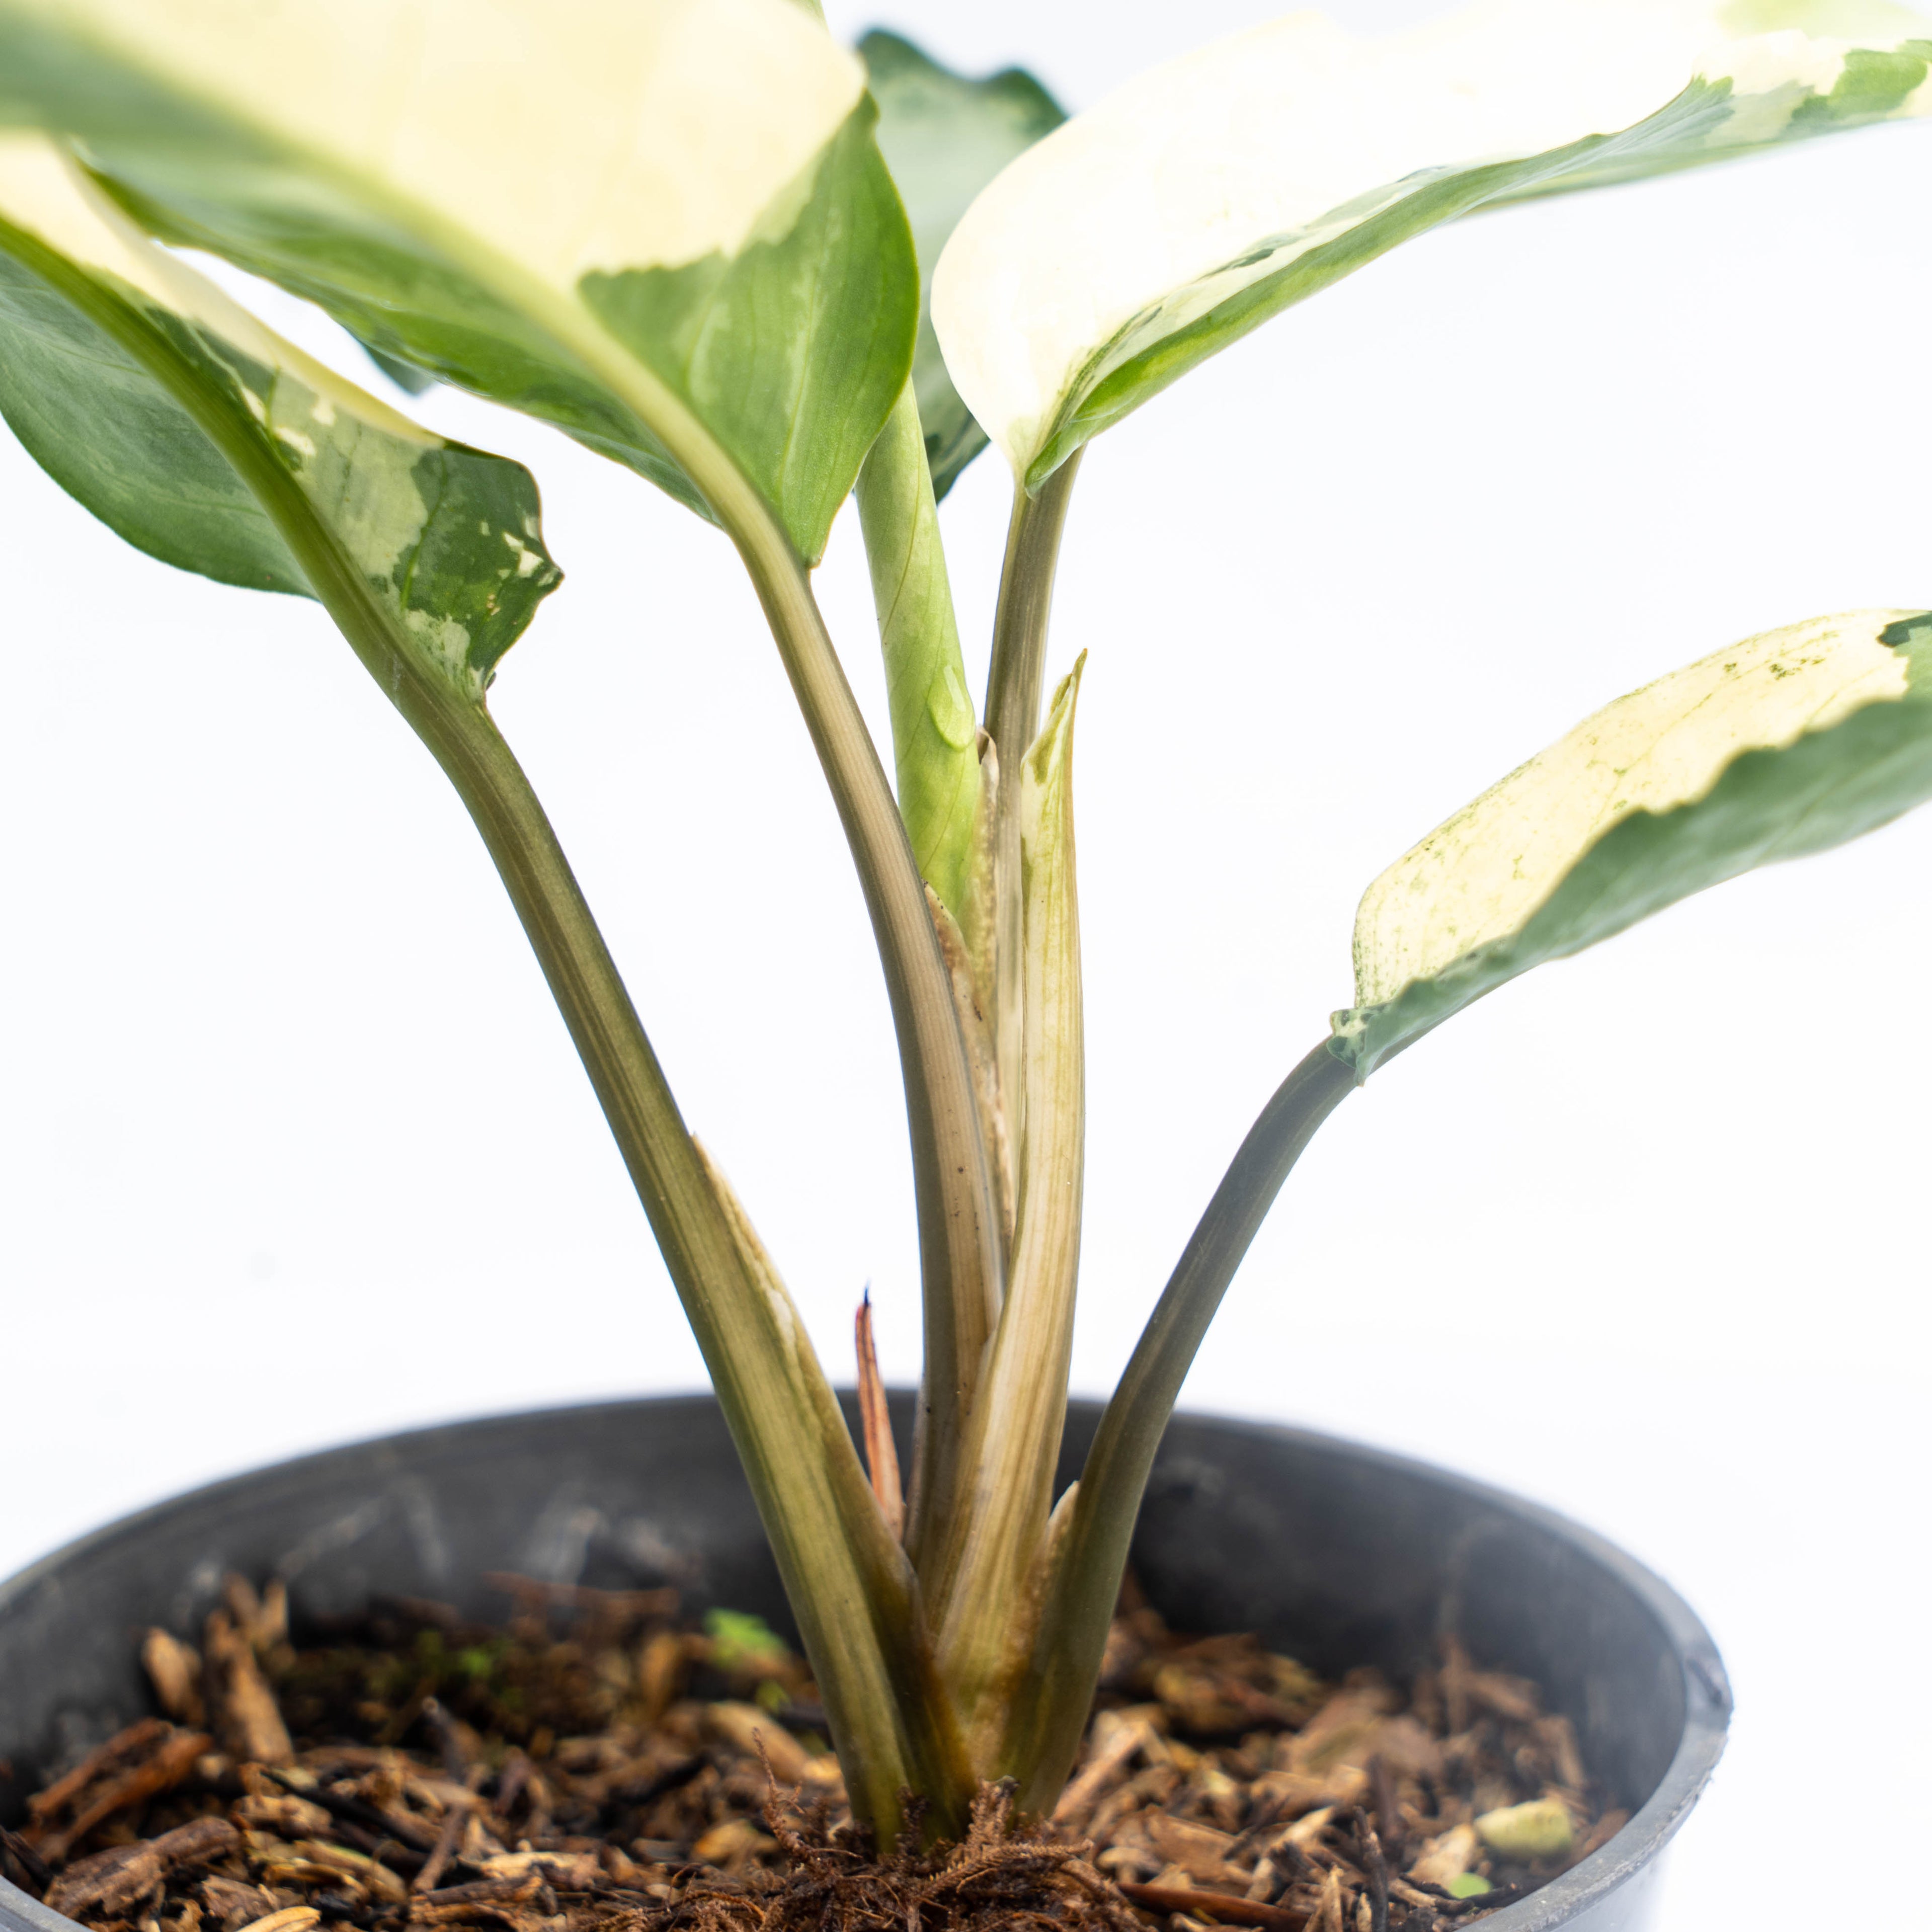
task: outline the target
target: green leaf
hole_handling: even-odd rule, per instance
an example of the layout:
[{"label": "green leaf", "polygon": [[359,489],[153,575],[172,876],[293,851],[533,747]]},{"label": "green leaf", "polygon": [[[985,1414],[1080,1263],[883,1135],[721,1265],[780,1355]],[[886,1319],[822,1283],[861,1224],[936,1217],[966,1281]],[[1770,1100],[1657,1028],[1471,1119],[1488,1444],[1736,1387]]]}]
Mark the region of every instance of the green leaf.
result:
[{"label": "green leaf", "polygon": [[930,317],[932,273],[953,229],[977,194],[1007,164],[1066,119],[1066,112],[1039,82],[1021,69],[1010,68],[980,80],[969,80],[934,62],[908,41],[890,32],[874,29],[858,43],[880,112],[878,140],[910,216],[921,275],[920,320],[913,376],[934,495],[942,500],[958,475],[986,445],[987,439],[952,385]]},{"label": "green leaf", "polygon": [[1365,1078],[1377,1064],[1456,1011],[1535,964],[1578,952],[1689,895],[1760,866],[1828,849],[1884,824],[1932,796],[1932,616],[1882,610],[1815,620],[1754,638],[1660,680],[1600,711],[1457,814],[1383,874],[1364,895],[1355,927],[1357,1006],[1334,1016],[1334,1048]]},{"label": "green leaf", "polygon": [[535,482],[520,465],[449,442],[417,427],[272,334],[209,283],[141,236],[54,144],[38,134],[0,134],[0,408],[23,445],[67,490],[133,544],[164,560],[226,583],[315,596],[300,526],[346,559],[389,614],[396,638],[422,664],[474,696],[561,575],[543,548]]},{"label": "green leaf", "polygon": [[1482,0],[1400,34],[1356,37],[1314,11],[1298,12],[1197,51],[1135,80],[1009,166],[962,220],[934,273],[932,312],[954,382],[1030,493],[1080,446],[1222,347],[1409,238],[1484,206],[1660,172],[1845,128],[1931,112],[1932,18],[1886,0]]},{"label": "green leaf", "polygon": [[762,232],[735,256],[717,250],[686,266],[586,274],[579,286],[584,301],[616,338],[674,387],[780,514],[800,552],[814,562],[898,390],[906,376],[905,339],[914,272],[904,212],[872,133],[875,110],[867,100],[857,106],[814,164],[799,206],[783,206]]},{"label": "green leaf", "polygon": [[706,1612],[703,1624],[711,1641],[712,1660],[727,1672],[748,1672],[784,1665],[790,1655],[788,1646],[760,1616],[716,1606]]},{"label": "green leaf", "polygon": [[34,122],[85,141],[88,160],[142,223],[166,239],[207,248],[320,303],[374,350],[548,420],[739,530],[747,482],[801,556],[812,559],[906,377],[916,328],[916,267],[903,214],[872,141],[861,65],[787,0],[610,0],[560,8],[536,0],[291,0],[241,32],[218,0],[0,0],[0,120]]},{"label": "green leaf", "polygon": [[411,396],[422,395],[435,386],[435,378],[381,350],[364,344],[364,350],[373,363],[392,381]]}]

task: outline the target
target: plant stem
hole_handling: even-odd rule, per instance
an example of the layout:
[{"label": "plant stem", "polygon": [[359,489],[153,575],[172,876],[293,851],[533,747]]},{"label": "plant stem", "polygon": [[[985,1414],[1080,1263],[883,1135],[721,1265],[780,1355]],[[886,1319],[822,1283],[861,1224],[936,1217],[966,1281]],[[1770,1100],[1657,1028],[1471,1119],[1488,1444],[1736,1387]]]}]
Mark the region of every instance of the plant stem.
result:
[{"label": "plant stem", "polygon": [[909,380],[861,469],[856,493],[868,561],[886,675],[899,808],[920,871],[955,920],[964,922],[980,782],[977,723],[967,690],[957,626],[914,388]]},{"label": "plant stem", "polygon": [[278,529],[316,596],[370,673],[443,768],[470,813],[498,869],[590,1077],[698,1340],[748,1474],[821,1690],[856,1811],[884,1832],[897,1829],[903,1789],[922,1790],[948,1821],[963,1822],[971,1780],[947,1700],[937,1684],[908,1559],[886,1531],[830,1387],[774,1282],[754,1278],[742,1230],[687,1131],[631,1001],[540,804],[476,691],[429,663],[234,402],[129,304],[51,256],[32,265],[166,388],[236,471]]},{"label": "plant stem", "polygon": [[984,715],[986,724],[1006,769],[1016,770],[1036,733],[1042,692],[1045,652],[1055,574],[1066,512],[1082,453],[1077,452],[1060,466],[1032,497],[1016,482],[995,616],[993,648]]},{"label": "plant stem", "polygon": [[1038,1645],[1012,1696],[1010,1731],[997,1768],[1021,1779],[1020,1804],[1028,1810],[1049,1810],[1069,1772],[1084,1728],[1144,1486],[1173,1403],[1226,1289],[1292,1168],[1321,1125],[1355,1084],[1353,1071],[1324,1040],[1293,1069],[1251,1127],[1192,1235],[1106,1409],[1080,1478],[1071,1522],[1048,1587]]},{"label": "plant stem", "polygon": [[676,1285],[747,1468],[816,1673],[831,1676],[827,1706],[857,1807],[876,1824],[896,1821],[901,1789],[920,1788],[944,1811],[956,1810],[964,1778],[950,1739],[917,1735],[946,1716],[932,1699],[908,1565],[884,1528],[842,1419],[791,1312],[774,1309],[776,1280],[748,1280],[741,1240],[692,1142],[610,957],[529,782],[485,712],[458,710],[431,721],[410,717],[455,785],[491,854],[591,1078]]},{"label": "plant stem", "polygon": [[1035,497],[1016,482],[995,616],[994,640],[984,717],[1005,781],[999,789],[994,814],[992,873],[997,891],[992,918],[995,985],[989,989],[998,1072],[1010,1143],[1017,1148],[1024,1137],[1022,882],[1018,772],[1037,729],[1053,586],[1066,512],[1079,460],[1078,452],[1051,476]]},{"label": "plant stem", "polygon": [[651,427],[701,492],[737,548],[756,590],[832,794],[870,914],[895,1024],[904,1084],[920,1242],[927,1371],[921,1392],[910,1517],[916,1529],[923,1498],[949,1492],[960,1425],[1002,1293],[1001,1226],[983,1145],[968,1051],[921,878],[890,788],[812,592],[806,570],[770,506],[686,405],[662,380],[569,304],[531,290],[534,310],[581,362]]},{"label": "plant stem", "polygon": [[[1002,1292],[1001,1226],[981,1133],[969,1053],[920,875],[890,785],[812,592],[807,571],[772,508],[680,395],[577,307],[482,250],[474,266],[485,286],[498,286],[653,430],[700,492],[737,548],[760,602],[832,793],[868,910],[892,1013],[904,1085],[920,1233],[926,1352],[909,1513],[916,1527],[922,1498],[950,1494],[962,1422]],[[923,1732],[911,1783],[944,1810],[957,1801],[959,1755]],[[944,1731],[946,1706],[921,1644],[915,1646],[933,1692],[907,1688],[907,1721]],[[787,1578],[788,1592],[803,1624],[808,1602]],[[897,1811],[897,1795],[874,1816]],[[766,1519],[776,1545],[784,1532]]]},{"label": "plant stem", "polygon": [[922,1267],[926,1366],[916,1436],[908,1540],[912,1548],[935,1498],[949,1493],[961,1430],[1002,1294],[1001,1227],[986,1157],[969,1054],[922,882],[884,773],[802,570],[775,525],[738,538],[840,813],[870,912],[897,1030],[912,1148]]}]

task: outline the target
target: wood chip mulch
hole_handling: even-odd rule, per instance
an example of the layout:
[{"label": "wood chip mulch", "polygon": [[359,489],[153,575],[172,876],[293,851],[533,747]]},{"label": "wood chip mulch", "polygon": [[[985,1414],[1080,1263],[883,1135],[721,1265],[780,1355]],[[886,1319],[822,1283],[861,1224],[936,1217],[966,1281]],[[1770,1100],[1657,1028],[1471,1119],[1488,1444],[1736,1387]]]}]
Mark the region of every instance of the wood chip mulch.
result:
[{"label": "wood chip mulch", "polygon": [[676,1593],[566,1588],[501,1576],[512,1612],[503,1628],[472,1627],[438,1604],[390,1603],[353,1626],[290,1640],[285,1594],[231,1577],[195,1648],[165,1631],[149,1632],[142,1654],[158,1708],[45,1784],[18,1829],[0,1829],[0,1874],[94,1932],[402,1932],[447,1927],[494,1932],[978,1932],[1033,1926],[1102,1932],[1241,1926],[1272,1932],[1447,1932],[1474,1924],[1589,1854],[1627,1821],[1601,1804],[1566,1718],[1545,1714],[1534,1684],[1477,1666],[1455,1646],[1404,1692],[1367,1670],[1328,1683],[1247,1636],[1180,1639],[1130,1595],[1114,1626],[1082,1760],[1050,1821],[1015,1820],[1005,1790],[983,1789],[967,1840],[926,1852],[908,1841],[878,1857],[852,1834],[822,1712],[804,1665],[757,1618],[713,1611],[700,1628],[680,1618]]}]

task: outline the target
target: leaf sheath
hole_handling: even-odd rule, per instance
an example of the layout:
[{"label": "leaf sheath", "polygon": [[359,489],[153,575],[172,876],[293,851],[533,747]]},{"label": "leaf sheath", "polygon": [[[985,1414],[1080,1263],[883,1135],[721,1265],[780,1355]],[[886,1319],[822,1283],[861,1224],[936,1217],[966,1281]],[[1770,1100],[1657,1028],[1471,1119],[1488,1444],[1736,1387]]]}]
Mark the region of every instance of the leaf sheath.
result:
[{"label": "leaf sheath", "polygon": [[1033,1644],[1028,1614],[1039,1607],[1032,1582],[1043,1552],[1065,1410],[1081,1235],[1084,1136],[1084,1029],[1072,792],[1073,726],[1083,658],[1057,692],[1047,724],[1016,773],[1022,829],[1026,1106],[1010,1280],[982,1386],[969,1417],[959,1494],[939,1562],[926,1580],[935,1615],[940,1670],[956,1700],[975,1761],[983,1767],[1003,1728],[1009,1676]]}]

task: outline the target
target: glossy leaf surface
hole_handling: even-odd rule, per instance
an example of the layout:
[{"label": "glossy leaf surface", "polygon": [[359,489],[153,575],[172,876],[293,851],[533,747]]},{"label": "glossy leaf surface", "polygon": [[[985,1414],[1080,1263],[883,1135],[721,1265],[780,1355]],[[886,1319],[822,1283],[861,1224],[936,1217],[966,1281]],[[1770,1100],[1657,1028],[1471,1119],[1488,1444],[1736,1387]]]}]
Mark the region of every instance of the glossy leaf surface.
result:
[{"label": "glossy leaf surface", "polygon": [[1294,14],[1201,50],[1138,78],[1016,160],[980,197],[956,229],[935,273],[932,311],[955,383],[1031,491],[1075,449],[1219,349],[1404,241],[1447,220],[1497,202],[1620,181],[1931,109],[1932,16],[1885,0],[1478,0],[1474,4],[1401,34],[1357,37],[1315,11]]},{"label": "glossy leaf surface", "polygon": [[238,31],[221,0],[0,0],[0,116],[74,134],[137,218],[166,238],[206,247],[320,302],[374,350],[546,418],[700,508],[708,493],[697,476],[721,450],[776,514],[797,551],[812,559],[909,368],[917,304],[911,242],[870,136],[860,64],[785,0],[281,0]]},{"label": "glossy leaf surface", "polygon": [[561,575],[542,547],[535,482],[520,465],[452,443],[420,428],[275,336],[200,276],[145,239],[49,140],[0,135],[0,408],[26,448],[76,498],[132,544],[166,562],[231,584],[315,595],[310,575],[291,548],[292,516],[346,554],[420,660],[474,695]]},{"label": "glossy leaf surface", "polygon": [[1066,120],[1066,112],[1039,82],[1023,70],[1011,68],[976,81],[944,68],[896,34],[874,30],[859,43],[880,115],[878,140],[910,216],[922,278],[920,322],[914,368],[915,387],[934,494],[942,499],[963,469],[986,446],[987,437],[958,395],[947,372],[929,315],[932,273],[955,226],[980,191],[1012,160]]},{"label": "glossy leaf surface", "polygon": [[1673,674],[1606,707],[1454,816],[1381,875],[1363,898],[1355,931],[1357,1006],[1335,1017],[1335,1048],[1365,1077],[1381,1061],[1465,1006],[1538,964],[1577,952],[1686,896],[1757,866],[1824,850],[1871,830],[1932,796],[1932,616],[1882,610],[1816,620],[1754,638]]}]

